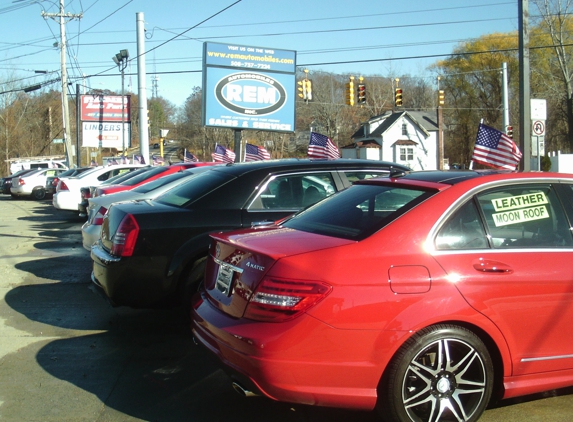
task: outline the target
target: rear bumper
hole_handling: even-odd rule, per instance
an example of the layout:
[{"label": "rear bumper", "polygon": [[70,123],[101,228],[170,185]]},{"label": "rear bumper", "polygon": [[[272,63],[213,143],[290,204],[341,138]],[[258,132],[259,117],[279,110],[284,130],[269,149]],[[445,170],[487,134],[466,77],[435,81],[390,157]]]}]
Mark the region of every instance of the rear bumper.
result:
[{"label": "rear bumper", "polygon": [[79,199],[69,191],[61,191],[56,193],[53,197],[52,202],[55,208],[63,210],[78,211],[78,207]]},{"label": "rear bumper", "polygon": [[271,399],[295,403],[366,410],[371,410],[376,406],[378,384],[398,338],[406,333],[382,332],[374,330],[341,330],[328,325],[306,314],[290,321],[278,323],[265,323],[242,319],[230,318],[211,305],[204,296],[195,295],[192,314],[192,329],[195,339],[218,357],[232,378],[249,389],[254,388]]},{"label": "rear bumper", "polygon": [[171,280],[164,277],[166,265],[164,260],[153,257],[135,257],[123,258],[112,256],[103,249],[99,242],[90,247],[93,264],[93,276],[96,282],[104,291],[106,295],[114,304],[138,308],[144,308],[153,307],[163,302],[175,289],[171,284]]},{"label": "rear bumper", "polygon": [[101,225],[97,225],[89,224],[89,222],[85,222],[81,229],[82,233],[82,242],[83,246],[86,250],[91,251],[92,246],[99,240],[101,233]]}]

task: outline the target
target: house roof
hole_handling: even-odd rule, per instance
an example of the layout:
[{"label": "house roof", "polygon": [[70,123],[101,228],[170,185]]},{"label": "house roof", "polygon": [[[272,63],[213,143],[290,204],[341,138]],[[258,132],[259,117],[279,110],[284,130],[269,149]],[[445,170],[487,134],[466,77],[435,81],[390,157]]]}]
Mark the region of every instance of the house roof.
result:
[{"label": "house roof", "polygon": [[[380,137],[399,119],[404,116],[405,116],[412,120],[419,128],[429,136],[429,132],[438,130],[438,126],[436,120],[436,116],[431,113],[420,111],[404,111],[400,112],[393,112],[373,117],[360,127],[361,128],[352,135],[352,139],[369,137]],[[370,125],[378,120],[383,120],[381,124],[373,131],[367,135],[365,135],[365,126]]]}]

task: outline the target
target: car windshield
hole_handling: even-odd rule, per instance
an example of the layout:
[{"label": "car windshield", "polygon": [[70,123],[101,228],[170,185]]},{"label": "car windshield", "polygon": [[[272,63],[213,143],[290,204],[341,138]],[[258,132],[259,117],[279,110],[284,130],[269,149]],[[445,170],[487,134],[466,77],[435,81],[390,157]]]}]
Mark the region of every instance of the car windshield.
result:
[{"label": "car windshield", "polygon": [[347,189],[324,200],[318,204],[294,216],[282,225],[293,229],[335,237],[357,240],[363,239],[385,226],[416,205],[433,195],[437,191],[418,188],[408,188],[393,186],[371,185],[354,185]]},{"label": "car windshield", "polygon": [[155,200],[160,203],[177,207],[185,207],[203,196],[209,192],[226,183],[235,177],[224,173],[217,171],[211,167],[211,171],[205,171],[198,174],[190,180],[183,183],[170,190]]},{"label": "car windshield", "polygon": [[132,190],[133,192],[142,193],[147,193],[157,188],[164,186],[177,180],[180,180],[184,178],[194,177],[196,175],[208,169],[208,167],[198,167],[187,170],[181,171],[165,176],[159,178],[141,185]]}]

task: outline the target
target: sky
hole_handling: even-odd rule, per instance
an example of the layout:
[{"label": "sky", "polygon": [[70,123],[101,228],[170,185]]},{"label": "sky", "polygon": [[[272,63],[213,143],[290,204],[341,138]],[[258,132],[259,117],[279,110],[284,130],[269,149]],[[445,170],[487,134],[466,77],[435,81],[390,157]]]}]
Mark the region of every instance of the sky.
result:
[{"label": "sky", "polygon": [[[14,82],[24,87],[42,83],[48,89],[60,90],[60,83],[49,83],[60,76],[60,32],[59,17],[42,16],[42,11],[55,14],[63,1],[66,13],[82,16],[66,19],[67,52],[66,65],[71,92],[76,93],[76,83],[82,92],[107,89],[121,94],[121,73],[111,58],[122,49],[129,50],[130,60],[125,70],[125,91],[138,93],[136,15],[142,13],[145,30],[145,82],[148,99],[156,94],[181,107],[196,87],[201,87],[202,49],[204,42],[224,43],[296,51],[297,67],[310,70],[353,75],[398,75],[425,76],[428,66],[449,55],[458,44],[490,33],[516,31],[518,27],[518,2],[499,0],[411,0],[396,2],[373,0],[350,2],[342,0],[43,0],[0,0],[0,89],[7,90]],[[48,71],[40,75],[34,71]]]}]

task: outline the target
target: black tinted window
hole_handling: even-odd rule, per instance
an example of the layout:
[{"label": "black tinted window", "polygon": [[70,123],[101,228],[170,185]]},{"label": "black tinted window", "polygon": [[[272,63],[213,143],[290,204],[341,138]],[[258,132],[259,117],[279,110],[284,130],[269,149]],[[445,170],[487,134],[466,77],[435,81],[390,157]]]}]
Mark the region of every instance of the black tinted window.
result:
[{"label": "black tinted window", "polygon": [[301,213],[284,223],[284,227],[331,236],[360,240],[372,234],[427,198],[435,192],[418,189],[405,189],[392,186],[366,185],[354,185],[349,188],[324,200],[315,206]]},{"label": "black tinted window", "polygon": [[195,177],[188,181],[170,190],[156,199],[156,201],[165,204],[178,207],[184,207],[189,204],[200,198],[207,193],[226,183],[233,178],[233,177],[213,169],[211,170],[200,173]]}]

